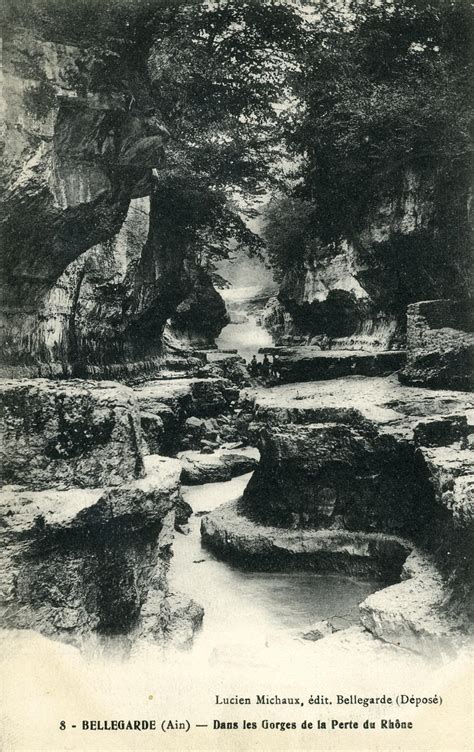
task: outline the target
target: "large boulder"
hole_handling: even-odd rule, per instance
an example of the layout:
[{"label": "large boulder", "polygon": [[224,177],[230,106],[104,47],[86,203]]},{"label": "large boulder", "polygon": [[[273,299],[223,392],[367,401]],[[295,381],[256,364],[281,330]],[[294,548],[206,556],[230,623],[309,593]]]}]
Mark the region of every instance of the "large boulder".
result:
[{"label": "large boulder", "polygon": [[146,477],[119,486],[99,489],[81,489],[32,491],[20,486],[6,486],[2,493],[2,550],[0,565],[2,622],[9,627],[32,628],[54,637],[76,642],[93,633],[127,632],[137,625],[142,606],[152,588],[155,593],[155,612],[158,594],[162,605],[168,595],[167,572],[175,519],[175,508],[181,500],[179,488],[180,463],[175,460],[151,456],[146,463]]},{"label": "large boulder", "polygon": [[0,388],[1,422],[1,476],[3,483],[21,483],[38,490],[49,487],[66,488],[71,486],[92,487],[121,484],[125,480],[143,475],[143,463],[141,451],[141,431],[138,411],[132,390],[111,382],[51,381],[39,379],[35,380],[1,381]]},{"label": "large boulder", "polygon": [[238,449],[219,449],[211,453],[204,453],[197,451],[185,451],[178,454],[178,458],[182,463],[182,470],[181,479],[183,484],[191,485],[227,481],[234,477],[245,474],[254,470],[258,463],[259,453],[257,449],[250,447],[243,447]]},{"label": "large boulder", "polygon": [[474,389],[474,308],[471,301],[433,300],[419,302],[408,306],[407,315],[407,364],[400,374],[402,383],[433,388],[464,389],[469,390]]}]

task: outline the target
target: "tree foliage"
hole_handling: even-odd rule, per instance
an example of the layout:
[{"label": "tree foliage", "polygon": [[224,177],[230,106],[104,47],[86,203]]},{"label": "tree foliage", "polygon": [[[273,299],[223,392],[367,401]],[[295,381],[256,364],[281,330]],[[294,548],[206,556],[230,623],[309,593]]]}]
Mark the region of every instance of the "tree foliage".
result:
[{"label": "tree foliage", "polygon": [[[289,147],[301,161],[300,182],[287,192],[300,200],[309,201],[314,208],[311,234],[325,244],[337,244],[343,238],[354,239],[370,220],[372,210],[402,194],[407,174],[414,174],[426,185],[431,183],[434,206],[432,226],[423,239],[421,255],[429,266],[422,271],[427,279],[434,275],[436,266],[450,277],[446,265],[465,266],[469,257],[469,232],[466,209],[472,169],[472,100],[474,20],[472,6],[467,0],[348,0],[344,3],[321,0],[318,11],[307,28],[298,71],[291,75],[296,104],[288,124],[287,137]],[[281,249],[279,264],[287,264],[289,251]],[[407,248],[406,254],[418,252]]]},{"label": "tree foliage", "polygon": [[171,136],[167,148],[167,166],[156,178],[155,193],[160,197],[158,220],[163,222],[163,236],[176,243],[178,239],[204,259],[224,255],[231,239],[255,252],[261,242],[246,229],[242,216],[245,201],[238,206],[230,198],[239,193],[246,200],[269,182],[282,140],[281,121],[276,103],[285,95],[286,71],[299,45],[300,16],[283,0],[211,0],[207,2],[193,2],[153,0],[25,0],[8,0],[9,19],[34,27],[47,38],[77,44],[80,51],[68,75],[68,83],[84,96],[91,92],[120,96],[124,110],[158,111]]},{"label": "tree foliage", "polygon": [[314,204],[307,200],[296,197],[283,196],[270,203],[266,212],[266,220],[264,236],[267,245],[270,262],[280,276],[292,268],[300,266],[309,252],[314,249],[317,242],[314,233],[316,222],[316,214]]},{"label": "tree foliage", "polygon": [[472,88],[473,17],[470,4],[462,0],[394,0],[376,4],[368,0],[352,0],[347,6],[351,16],[346,28],[316,25],[309,36],[301,74],[294,83],[301,97],[301,108],[296,114],[291,140],[295,149],[305,156],[304,193],[313,199],[319,207],[321,237],[329,241],[350,233],[364,222],[370,206],[397,185],[407,169],[412,168],[419,172],[436,170],[442,175],[465,175],[472,148]]}]

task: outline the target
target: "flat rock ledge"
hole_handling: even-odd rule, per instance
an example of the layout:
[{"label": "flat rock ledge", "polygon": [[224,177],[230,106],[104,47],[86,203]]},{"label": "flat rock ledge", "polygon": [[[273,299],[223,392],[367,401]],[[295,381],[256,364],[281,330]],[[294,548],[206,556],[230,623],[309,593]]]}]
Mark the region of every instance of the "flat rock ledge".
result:
[{"label": "flat rock ledge", "polygon": [[353,375],[359,375],[368,377],[379,376],[400,370],[406,362],[406,355],[404,351],[382,351],[372,352],[361,350],[321,350],[316,347],[308,346],[300,346],[292,348],[286,347],[263,348],[260,352],[266,352],[278,356],[280,382],[285,383],[290,383],[332,379]]},{"label": "flat rock ledge", "polygon": [[[258,524],[244,516],[241,499],[220,506],[201,520],[202,540],[216,553],[238,565],[254,569],[279,570],[289,568],[346,573],[352,575],[378,576],[384,584],[390,581],[395,583],[370,595],[359,607],[361,626],[375,638],[396,649],[404,649],[433,658],[455,655],[458,649],[467,642],[467,626],[463,617],[451,608],[451,594],[431,557],[414,548],[411,542],[401,537],[380,533],[367,533],[336,530],[290,530]],[[321,639],[332,639],[330,634]]]},{"label": "flat rock ledge", "polygon": [[254,569],[270,570],[291,568],[328,572],[341,572],[353,575],[368,575],[394,582],[399,578],[403,564],[412,549],[412,544],[402,538],[382,533],[370,533],[333,530],[289,529],[264,525],[253,521],[244,515],[242,500],[238,499],[223,505],[201,519],[201,532],[204,543],[222,556],[242,566]]}]

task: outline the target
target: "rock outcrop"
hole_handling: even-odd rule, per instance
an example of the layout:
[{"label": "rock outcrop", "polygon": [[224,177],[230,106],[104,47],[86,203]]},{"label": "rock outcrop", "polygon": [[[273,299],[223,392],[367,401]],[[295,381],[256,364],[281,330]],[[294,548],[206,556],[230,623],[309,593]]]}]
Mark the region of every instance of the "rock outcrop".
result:
[{"label": "rock outcrop", "polygon": [[[151,193],[152,170],[161,165],[167,133],[156,116],[139,108],[129,111],[113,93],[107,98],[88,92],[79,94],[75,81],[81,48],[36,37],[31,30],[9,31],[5,42],[6,115],[2,210],[3,253],[1,258],[2,276],[2,360],[13,365],[54,361],[60,364],[74,359],[74,344],[75,309],[86,270],[77,266],[54,288],[66,269],[87,250],[114,238],[123,225],[131,200]],[[110,284],[110,270],[106,270],[101,282]],[[102,249],[96,255],[106,254]]]},{"label": "rock outcrop", "polygon": [[[319,387],[304,383],[247,393],[241,402],[241,419],[247,421],[248,436],[259,445],[261,459],[240,500],[216,510],[203,519],[203,538],[214,550],[234,561],[267,567],[308,566],[324,569],[382,572],[380,558],[399,563],[398,576],[407,552],[416,546],[430,571],[425,594],[416,607],[416,593],[425,586],[414,577],[415,584],[400,586],[402,595],[413,591],[410,615],[406,614],[407,632],[411,618],[422,633],[423,614],[433,608],[438,626],[459,609],[459,620],[446,628],[451,635],[472,611],[472,573],[470,567],[473,536],[472,492],[473,454],[469,446],[474,401],[470,395],[457,391],[430,391],[400,386],[395,376],[381,378],[352,377],[317,383]],[[385,606],[374,599],[372,616],[366,615],[375,635]],[[398,553],[386,546],[394,540],[405,541]],[[431,636],[436,644],[443,641],[436,626]],[[403,601],[397,598],[389,607],[396,613]],[[380,615],[373,615],[380,605]]]},{"label": "rock outcrop", "polygon": [[[400,349],[404,339],[406,306],[414,301],[469,293],[469,281],[465,271],[467,259],[462,256],[468,246],[470,191],[468,183],[461,177],[457,185],[440,186],[440,176],[433,172],[410,169],[383,192],[351,234],[330,245],[317,244],[317,249],[307,251],[304,259],[285,269],[277,298],[270,301],[263,317],[264,324],[275,334],[279,345],[323,334],[336,341],[336,349]],[[449,235],[454,225],[457,234],[454,240]]]},{"label": "rock outcrop", "polygon": [[189,618],[185,625],[186,601],[169,591],[167,576],[175,522],[184,523],[187,512],[180,493],[181,463],[177,460],[153,455],[142,457],[138,407],[129,388],[107,383],[34,381],[3,384],[3,432],[4,486],[1,493],[2,551],[0,562],[1,616],[5,626],[36,629],[47,635],[79,644],[93,636],[114,633],[169,640],[175,623],[186,642],[202,618],[202,608],[189,603]]},{"label": "rock outcrop", "polygon": [[433,300],[419,302],[409,306],[407,312],[407,364],[399,376],[402,383],[433,388],[463,389],[474,390],[474,309],[471,301]]},{"label": "rock outcrop", "polygon": [[56,487],[63,488],[71,486],[96,487],[104,485],[120,485],[125,479],[143,476],[143,462],[141,452],[141,434],[139,414],[131,389],[109,382],[56,382],[40,379],[3,382],[0,387],[1,423],[1,476],[3,483],[23,484],[36,489]]},{"label": "rock outcrop", "polygon": [[290,383],[331,379],[351,375],[378,376],[392,373],[399,370],[405,362],[405,353],[401,351],[385,351],[369,352],[362,350],[355,351],[347,350],[320,350],[314,346],[299,346],[297,347],[286,347],[264,348],[263,351],[277,356],[278,380],[284,383]]},{"label": "rock outcrop", "polygon": [[403,566],[401,576],[402,581],[372,594],[360,605],[360,617],[362,625],[377,638],[398,647],[425,654],[432,659],[455,655],[456,651],[464,642],[467,624],[465,620],[450,604],[450,592],[441,574],[430,558],[415,549],[407,558]]},{"label": "rock outcrop", "polygon": [[7,377],[113,377],[113,367],[133,363],[136,371],[147,372],[147,362],[162,355],[166,323],[185,299],[176,319],[192,336],[200,332],[207,343],[227,322],[224,303],[187,247],[164,242],[159,225],[159,202],[152,189],[163,160],[168,133],[154,108],[143,81],[132,97],[124,82],[122,91],[98,92],[87,87],[87,40],[84,47],[42,37],[40,30],[8,29],[4,45],[5,94],[6,106],[2,196],[2,225],[0,337],[1,374]]},{"label": "rock outcrop", "polygon": [[186,423],[189,418],[198,418],[202,419],[215,418],[229,412],[237,402],[239,391],[231,382],[222,378],[201,378],[193,377],[155,380],[136,387],[134,391],[140,410],[145,440],[150,451],[157,448],[166,453],[179,451],[183,439],[187,436],[199,438],[205,433]]},{"label": "rock outcrop", "polygon": [[210,453],[205,453],[191,450],[182,452],[177,455],[183,466],[181,478],[183,484],[190,485],[227,481],[234,477],[245,474],[254,470],[258,463],[259,453],[257,449],[249,447],[242,447],[234,449],[218,449]]},{"label": "rock outcrop", "polygon": [[179,304],[171,319],[172,330],[177,336],[197,347],[207,347],[214,345],[214,341],[221,331],[230,321],[226,308],[224,300],[214,287],[208,274],[202,268],[196,267],[193,277],[191,294]]},{"label": "rock outcrop", "polygon": [[411,549],[410,543],[401,537],[377,533],[351,533],[341,530],[290,529],[262,523],[250,517],[246,503],[239,500],[222,505],[201,520],[201,533],[204,543],[221,556],[241,566],[259,570],[280,570],[293,569],[323,572],[343,572],[351,575],[379,577],[383,581],[396,581],[400,575],[402,565]]},{"label": "rock outcrop", "polygon": [[250,381],[250,377],[245,360],[242,356],[234,353],[221,352],[217,350],[211,350],[206,353],[207,364],[198,372],[198,375],[217,376],[222,376],[238,386],[249,385]]}]

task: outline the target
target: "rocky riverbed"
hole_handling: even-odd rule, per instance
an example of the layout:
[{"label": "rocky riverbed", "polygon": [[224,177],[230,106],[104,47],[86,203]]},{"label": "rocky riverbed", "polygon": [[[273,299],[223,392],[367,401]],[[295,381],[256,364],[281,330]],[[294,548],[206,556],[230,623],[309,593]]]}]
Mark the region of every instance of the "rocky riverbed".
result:
[{"label": "rocky riverbed", "polygon": [[[43,634],[79,645],[114,634],[127,636],[127,640],[189,643],[204,618],[196,588],[186,588],[186,573],[179,577],[181,596],[169,582],[173,548],[187,547],[187,531],[199,540],[199,518],[193,515],[193,493],[181,493],[181,484],[192,485],[214,501],[195,510],[206,513],[200,524],[203,544],[216,555],[216,566],[293,577],[347,576],[378,583],[363,601],[355,621],[377,640],[415,651],[451,656],[465,642],[468,630],[470,546],[472,542],[472,396],[464,392],[401,386],[395,376],[353,376],[337,379],[241,389],[224,375],[236,356],[221,354],[201,376],[163,371],[163,377],[127,387],[111,382],[27,380],[2,382],[3,490],[2,614],[7,627],[34,628]],[[245,477],[245,485],[225,503],[224,482]],[[317,621],[305,631],[328,640],[334,629]]]}]

